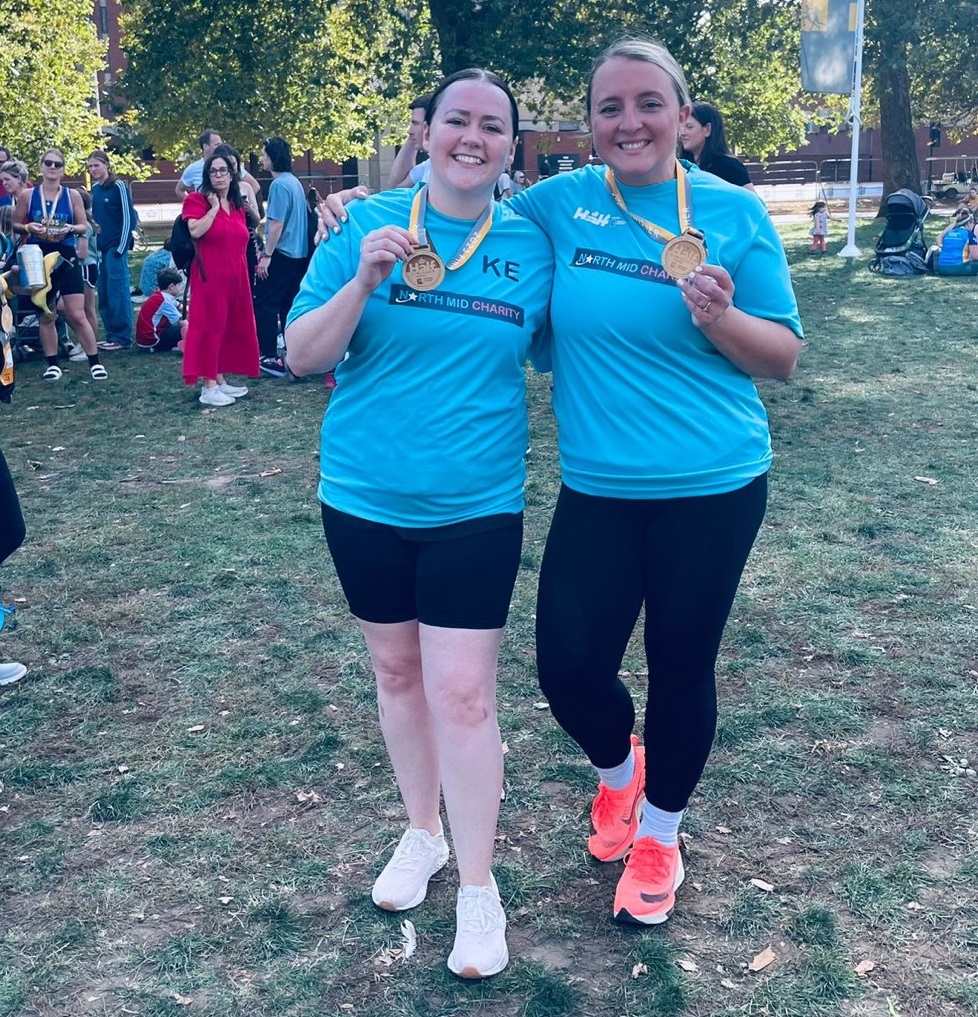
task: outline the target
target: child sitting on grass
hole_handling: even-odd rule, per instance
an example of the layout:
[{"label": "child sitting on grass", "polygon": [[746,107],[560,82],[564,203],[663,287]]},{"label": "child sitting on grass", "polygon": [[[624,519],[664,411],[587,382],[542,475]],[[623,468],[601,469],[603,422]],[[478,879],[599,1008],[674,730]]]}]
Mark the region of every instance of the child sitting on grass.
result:
[{"label": "child sitting on grass", "polygon": [[183,283],[183,278],[177,269],[165,268],[158,273],[159,289],[150,296],[141,307],[137,320],[135,342],[140,349],[161,352],[176,348],[182,351],[187,322],[181,313],[178,301]]}]

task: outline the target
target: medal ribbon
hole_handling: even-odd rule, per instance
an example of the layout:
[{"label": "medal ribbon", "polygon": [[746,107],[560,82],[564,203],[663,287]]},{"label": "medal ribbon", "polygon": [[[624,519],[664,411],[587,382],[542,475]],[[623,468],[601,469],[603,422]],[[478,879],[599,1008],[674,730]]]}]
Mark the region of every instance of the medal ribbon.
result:
[{"label": "medal ribbon", "polygon": [[42,189],[41,196],[43,221],[45,225],[53,225],[54,217],[63,189],[60,185],[58,191],[54,199],[49,202],[45,197]]},{"label": "medal ribbon", "polygon": [[627,207],[611,168],[607,167],[605,173],[605,182],[615,202],[621,211],[629,216],[656,242],[664,244],[682,234],[689,234],[699,239],[703,239],[703,234],[692,227],[692,196],[686,171],[678,160],[676,166],[677,190],[677,212],[680,225],[680,234],[676,234],[653,222],[630,211]]},{"label": "medal ribbon", "polygon": [[[458,250],[447,262],[446,267],[450,271],[460,268],[469,260],[490,230],[494,211],[491,200],[474,225]],[[434,251],[434,247],[428,238],[424,223],[427,209],[427,183],[418,192],[413,199],[409,223],[409,230],[415,237],[421,247],[430,247]]]}]

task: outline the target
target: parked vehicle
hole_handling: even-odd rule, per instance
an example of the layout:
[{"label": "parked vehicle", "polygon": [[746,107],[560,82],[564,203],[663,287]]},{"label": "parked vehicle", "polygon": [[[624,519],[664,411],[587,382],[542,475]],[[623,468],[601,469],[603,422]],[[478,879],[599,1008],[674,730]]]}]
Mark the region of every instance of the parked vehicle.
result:
[{"label": "parked vehicle", "polygon": [[926,160],[927,170],[927,192],[941,201],[956,202],[966,195],[972,186],[978,185],[978,155],[959,155],[944,157],[931,157]]}]

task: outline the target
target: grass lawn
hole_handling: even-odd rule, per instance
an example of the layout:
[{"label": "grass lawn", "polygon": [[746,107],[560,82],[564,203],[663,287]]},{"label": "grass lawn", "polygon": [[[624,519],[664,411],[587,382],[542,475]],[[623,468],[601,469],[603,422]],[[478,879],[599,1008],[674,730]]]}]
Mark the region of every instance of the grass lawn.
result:
[{"label": "grass lawn", "polygon": [[[807,227],[784,229],[810,346],[790,384],[762,383],[776,447],[769,512],[735,606],[720,661],[721,717],[715,752],[685,820],[687,879],[671,921],[649,932],[616,926],[610,915],[619,867],[589,863],[584,845],[594,776],[578,750],[555,726],[536,689],[532,633],[535,580],[558,480],[546,378],[530,378],[532,437],[525,551],[500,668],[500,718],[508,749],[496,871],[510,922],[511,968],[483,984],[458,983],[444,968],[454,926],[453,864],[414,913],[418,952],[403,960],[401,919],[372,906],[368,889],[404,822],[376,723],[370,664],[348,614],[322,540],[316,496],[318,431],[327,394],[322,386],[261,379],[235,407],[204,413],[173,355],[106,354],[111,380],[92,384],[85,364],[67,364],[61,384],[41,383],[42,361],[20,365],[15,403],[2,409],[2,444],[19,488],[30,536],[2,570],[4,600],[17,599],[20,627],[0,641],[0,659],[27,662],[29,678],[0,693],[0,1016],[124,1015],[433,1017],[452,1014],[609,1017],[749,1017],[957,1017],[978,1014],[978,732],[977,281],[879,278],[865,268],[880,224],[861,226],[862,262],[807,258]],[[636,639],[622,667],[641,698],[644,659]],[[767,949],[774,960],[757,972],[747,966]]]}]

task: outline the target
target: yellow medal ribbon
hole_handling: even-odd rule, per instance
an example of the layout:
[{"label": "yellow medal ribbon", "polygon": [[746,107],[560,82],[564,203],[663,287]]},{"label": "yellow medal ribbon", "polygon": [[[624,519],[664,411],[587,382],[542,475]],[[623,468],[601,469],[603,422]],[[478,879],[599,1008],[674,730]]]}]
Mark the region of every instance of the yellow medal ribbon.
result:
[{"label": "yellow medal ribbon", "polygon": [[677,212],[681,232],[677,234],[629,210],[620,191],[611,168],[606,166],[605,182],[615,202],[620,210],[632,218],[643,230],[647,235],[660,244],[665,244],[682,234],[689,234],[699,239],[703,239],[703,234],[692,227],[692,202],[687,174],[681,163],[677,161],[676,166],[677,190]]},{"label": "yellow medal ribbon", "polygon": [[[450,271],[462,267],[473,255],[491,228],[494,210],[491,200],[474,225],[458,250],[446,264],[446,268]],[[434,245],[430,242],[424,225],[427,208],[427,184],[417,192],[412,202],[409,224],[409,231],[414,235],[420,247],[429,247],[434,251]]]}]

